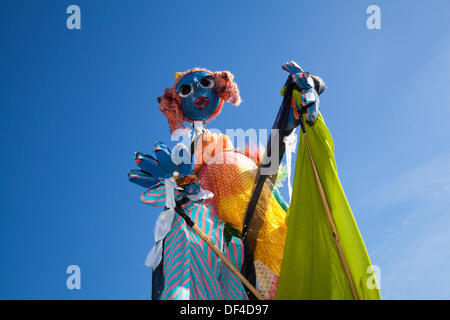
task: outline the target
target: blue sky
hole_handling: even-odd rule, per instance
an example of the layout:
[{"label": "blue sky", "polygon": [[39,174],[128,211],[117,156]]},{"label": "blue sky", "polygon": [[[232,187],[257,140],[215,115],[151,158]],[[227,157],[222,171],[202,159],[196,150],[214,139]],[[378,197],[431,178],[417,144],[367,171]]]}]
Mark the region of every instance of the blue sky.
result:
[{"label": "blue sky", "polygon": [[[157,109],[156,97],[167,87],[172,85],[174,72],[200,66],[213,70],[232,70],[244,99],[240,107],[225,106],[221,114],[210,126],[223,130],[227,128],[270,128],[281,101],[279,90],[286,77],[280,65],[291,59],[325,80],[329,88],[321,99],[321,110],[334,138],[339,174],[373,263],[381,268],[382,297],[388,299],[450,298],[450,275],[446,271],[450,261],[450,211],[449,19],[450,4],[447,0],[418,1],[234,1],[90,1],[19,1],[5,0],[0,3],[0,176],[0,257],[0,299],[146,299],[150,297],[151,270],[144,267],[145,256],[153,245],[153,227],[159,210],[139,203],[140,188],[127,182],[127,170],[133,167],[133,151],[151,152],[155,140],[170,141],[167,123]],[[82,290],[67,290],[65,269],[72,264],[80,265]],[[81,7],[81,30],[67,30],[65,9],[73,3]],[[381,8],[381,30],[368,30],[366,8],[373,3]]]}]

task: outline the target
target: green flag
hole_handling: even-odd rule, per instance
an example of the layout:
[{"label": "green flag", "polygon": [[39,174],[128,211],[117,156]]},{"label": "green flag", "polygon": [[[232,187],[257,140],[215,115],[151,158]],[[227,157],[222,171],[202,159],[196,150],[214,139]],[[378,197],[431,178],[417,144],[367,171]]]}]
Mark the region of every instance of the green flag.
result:
[{"label": "green flag", "polygon": [[359,299],[380,299],[380,295],[370,260],[339,179],[334,156],[334,146],[332,137],[320,113],[313,126],[306,126],[306,132],[312,156],[338,233],[344,256],[340,257],[333,235],[330,222],[327,218],[316,181],[310,157],[304,137],[300,138],[297,157],[291,204],[288,211],[287,222],[288,230],[285,244],[285,248],[276,299],[353,299],[350,282],[344,269],[342,259],[345,259]]}]

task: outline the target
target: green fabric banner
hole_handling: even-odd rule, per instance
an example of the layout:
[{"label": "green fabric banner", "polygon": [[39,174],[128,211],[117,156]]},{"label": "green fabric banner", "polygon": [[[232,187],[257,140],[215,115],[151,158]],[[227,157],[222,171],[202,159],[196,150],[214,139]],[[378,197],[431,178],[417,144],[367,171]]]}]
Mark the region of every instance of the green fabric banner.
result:
[{"label": "green fabric banner", "polygon": [[[342,264],[321,199],[303,134],[302,131],[298,149],[291,204],[288,211],[287,222],[288,230],[285,244],[285,248],[276,299],[353,299],[351,288]],[[306,132],[312,154],[339,236],[347,264],[350,270],[359,299],[380,299],[380,294],[377,288],[375,277],[368,254],[342,187],[339,180],[334,156],[334,146],[332,137],[320,113],[313,126],[306,125]]]}]

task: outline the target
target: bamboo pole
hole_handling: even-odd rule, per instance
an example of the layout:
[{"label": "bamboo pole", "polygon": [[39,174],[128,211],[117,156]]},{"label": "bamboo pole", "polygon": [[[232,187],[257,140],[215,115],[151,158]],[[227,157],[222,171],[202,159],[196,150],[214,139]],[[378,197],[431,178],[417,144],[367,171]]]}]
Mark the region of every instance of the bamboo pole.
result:
[{"label": "bamboo pole", "polygon": [[307,148],[309,156],[313,170],[316,182],[318,189],[322,202],[326,215],[332,230],[334,241],[337,247],[340,259],[342,263],[348,281],[351,289],[354,300],[359,300],[353,279],[350,272],[339,238],[339,235],[329,206],[328,201],[318,174],[312,154],[310,148],[305,129],[303,123],[303,118],[301,121],[303,134]]}]

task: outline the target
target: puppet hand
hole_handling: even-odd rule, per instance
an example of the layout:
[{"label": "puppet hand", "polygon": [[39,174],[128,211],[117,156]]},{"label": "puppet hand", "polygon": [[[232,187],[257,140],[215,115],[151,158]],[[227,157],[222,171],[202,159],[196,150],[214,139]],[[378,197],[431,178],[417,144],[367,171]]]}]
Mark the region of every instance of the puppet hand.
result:
[{"label": "puppet hand", "polygon": [[[298,119],[299,113],[304,112],[306,113],[306,121],[311,124],[317,119],[319,112],[319,96],[326,88],[326,86],[322,79],[316,76],[312,76],[305,72],[293,61],[283,64],[283,69],[291,73],[291,79],[294,84],[294,88],[292,94],[297,108],[292,110],[293,115],[291,116]],[[281,91],[283,97],[286,89],[284,86]]]},{"label": "puppet hand", "polygon": [[131,182],[135,183],[147,188],[151,188],[155,186],[165,179],[169,179],[174,176],[174,172],[180,178],[192,174],[192,167],[190,153],[184,145],[180,143],[176,145],[172,151],[162,142],[155,142],[155,151],[156,157],[138,152],[135,153],[135,158],[136,164],[141,168],[138,170],[130,170],[129,174],[129,178]]}]

